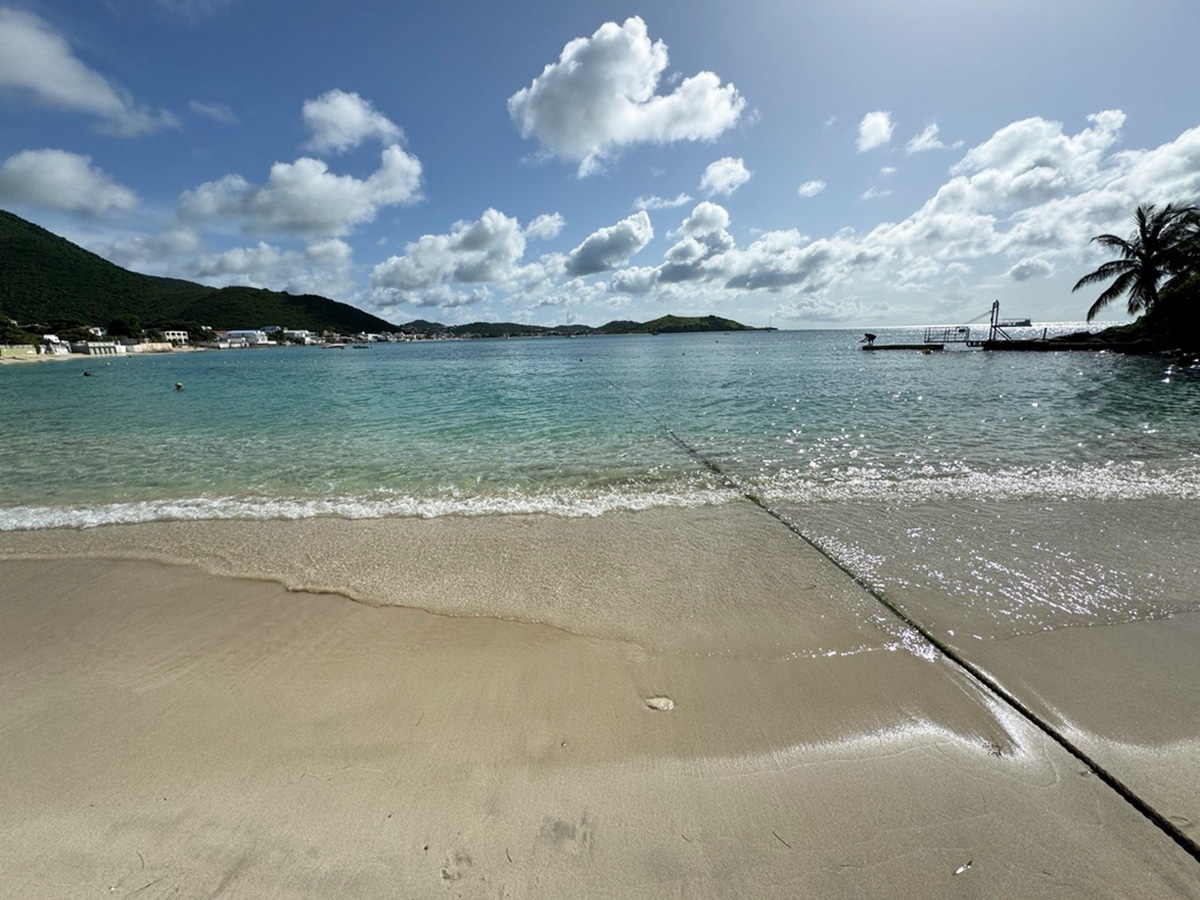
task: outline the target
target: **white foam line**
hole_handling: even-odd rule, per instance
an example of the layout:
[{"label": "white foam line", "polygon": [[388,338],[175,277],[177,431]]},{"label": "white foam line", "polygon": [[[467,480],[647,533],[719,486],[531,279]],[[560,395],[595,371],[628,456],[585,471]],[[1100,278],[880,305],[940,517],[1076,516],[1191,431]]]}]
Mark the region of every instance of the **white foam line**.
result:
[{"label": "white foam line", "polygon": [[239,520],[291,520],[324,517],[361,519],[542,514],[570,517],[597,517],[613,511],[639,511],[659,507],[686,508],[729,503],[739,495],[726,489],[698,489],[685,491],[572,493],[502,497],[474,497],[420,498],[401,496],[370,499],[350,497],[321,499],[219,497],[104,504],[92,507],[23,506],[0,510],[0,531],[17,531],[59,528],[87,528],[113,524],[131,524],[164,521]]}]

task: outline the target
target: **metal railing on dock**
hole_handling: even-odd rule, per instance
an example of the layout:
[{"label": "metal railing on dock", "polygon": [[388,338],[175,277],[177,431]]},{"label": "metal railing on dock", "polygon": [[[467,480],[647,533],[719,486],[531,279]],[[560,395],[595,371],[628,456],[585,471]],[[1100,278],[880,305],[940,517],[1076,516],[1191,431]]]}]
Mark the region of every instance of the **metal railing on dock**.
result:
[{"label": "metal railing on dock", "polygon": [[938,327],[925,328],[923,340],[926,344],[966,343],[970,341],[970,328],[965,326]]}]

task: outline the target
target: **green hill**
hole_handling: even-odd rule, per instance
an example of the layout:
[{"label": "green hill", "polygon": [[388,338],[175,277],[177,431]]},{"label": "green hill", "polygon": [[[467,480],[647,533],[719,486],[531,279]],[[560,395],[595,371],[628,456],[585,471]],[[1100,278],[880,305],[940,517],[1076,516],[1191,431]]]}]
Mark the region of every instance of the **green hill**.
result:
[{"label": "green hill", "polygon": [[[650,333],[713,332],[744,331],[761,330],[724,318],[712,315],[701,317],[683,317],[667,315],[641,325],[637,330]],[[630,323],[618,323],[625,326]]]},{"label": "green hill", "polygon": [[0,314],[24,324],[69,320],[102,326],[119,317],[136,316],[146,328],[172,328],[195,322],[216,329],[253,328],[272,324],[315,331],[330,330],[346,333],[399,330],[388,322],[349,305],[314,295],[296,295],[244,287],[213,288],[182,280],[142,275],[124,269],[42,228],[5,211],[0,211]]}]

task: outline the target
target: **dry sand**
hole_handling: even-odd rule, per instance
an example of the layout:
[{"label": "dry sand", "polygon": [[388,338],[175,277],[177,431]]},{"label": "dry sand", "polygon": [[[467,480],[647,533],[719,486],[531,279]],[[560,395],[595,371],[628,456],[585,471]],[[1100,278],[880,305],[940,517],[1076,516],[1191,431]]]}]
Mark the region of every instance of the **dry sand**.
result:
[{"label": "dry sand", "polygon": [[[1006,708],[895,620],[820,555],[747,503],[716,509],[658,511],[581,520],[534,518],[163,524],[0,535],[0,891],[4,897],[407,897],[1200,896],[1200,865],[1057,745]],[[1054,668],[1053,654],[1030,654],[1027,664]]]},{"label": "dry sand", "polygon": [[59,355],[27,353],[7,347],[0,354],[0,366],[17,365],[30,363],[76,359],[89,359],[96,358],[80,354],[63,354]]}]

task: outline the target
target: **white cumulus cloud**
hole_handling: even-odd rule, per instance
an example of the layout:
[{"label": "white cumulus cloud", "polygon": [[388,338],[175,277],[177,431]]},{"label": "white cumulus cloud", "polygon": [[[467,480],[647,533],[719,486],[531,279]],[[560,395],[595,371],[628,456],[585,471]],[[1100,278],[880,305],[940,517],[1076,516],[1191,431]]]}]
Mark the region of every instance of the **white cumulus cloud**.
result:
[{"label": "white cumulus cloud", "polygon": [[548,64],[530,85],[509,97],[508,110],[522,137],[537,139],[546,153],[577,163],[580,177],[601,171],[604,161],[623,148],[636,144],[713,139],[737,123],[746,103],[732,84],[722,85],[718,76],[707,70],[681,80],[668,95],[656,93],[669,62],[666,44],[661,41],[651,42],[643,19],[633,16],[620,25],[608,21],[589,38],[575,38],[564,47],[557,62]]},{"label": "white cumulus cloud", "polygon": [[815,196],[824,191],[827,185],[823,180],[810,180],[802,183],[798,189],[798,193],[801,197],[810,198]]},{"label": "white cumulus cloud", "polygon": [[599,229],[589,236],[567,256],[566,273],[578,277],[610,270],[625,264],[634,255],[646,246],[653,237],[653,227],[646,211],[640,211],[616,224]]},{"label": "white cumulus cloud", "polygon": [[24,151],[8,158],[0,168],[0,203],[97,215],[112,211],[130,209],[138,204],[136,193],[117,182],[93,164],[90,157],[55,149]]},{"label": "white cumulus cloud", "polygon": [[352,247],[337,238],[311,244],[302,251],[282,248],[261,241],[253,247],[238,247],[219,253],[203,253],[191,256],[181,262],[180,269],[188,278],[215,285],[237,285],[286,291],[297,294],[313,293],[328,296],[343,296],[352,291]]},{"label": "white cumulus cloud", "polygon": [[565,225],[565,219],[560,213],[538,215],[524,229],[525,236],[530,239],[549,240],[557,236]]},{"label": "white cumulus cloud", "polygon": [[406,245],[404,254],[390,258],[376,267],[372,276],[372,285],[377,289],[393,292],[417,292],[453,283],[470,284],[504,281],[516,276],[515,268],[525,251],[526,237],[517,220],[489,207],[477,221],[455,223],[448,234],[422,236],[416,241]]},{"label": "white cumulus cloud", "polygon": [[179,214],[185,222],[198,222],[215,218],[226,218],[239,222],[244,231],[253,234],[280,233],[299,235],[312,239],[347,234],[354,226],[371,221],[381,207],[413,203],[420,199],[421,164],[413,157],[394,144],[382,151],[380,168],[365,180],[332,173],[324,161],[303,157],[292,163],[277,163],[272,166],[266,184],[255,186],[237,174],[204,184],[184,194],[179,205]]},{"label": "white cumulus cloud", "polygon": [[670,284],[707,279],[711,274],[712,260],[735,248],[735,241],[727,230],[730,223],[730,216],[725,208],[709,201],[703,201],[695,207],[690,215],[684,219],[677,233],[685,236],[667,251],[663,263],[658,270],[658,279],[661,284]]},{"label": "white cumulus cloud", "polygon": [[692,212],[683,222],[681,226],[682,232],[693,237],[715,234],[723,231],[728,228],[730,221],[729,213],[724,207],[709,201],[703,201],[694,208]]},{"label": "white cumulus cloud", "polygon": [[1044,259],[1032,258],[1024,258],[1009,268],[1005,275],[1016,281],[1022,282],[1037,278],[1049,277],[1054,271],[1053,265]]},{"label": "white cumulus cloud", "polygon": [[743,160],[739,158],[725,157],[710,164],[703,174],[700,184],[700,190],[706,192],[710,197],[719,194],[726,196],[730,196],[740,187],[750,179],[752,174],[746,167]]},{"label": "white cumulus cloud", "polygon": [[127,92],[109,82],[104,76],[87,66],[76,57],[66,39],[44,20],[29,12],[0,6],[0,94],[8,94],[41,106],[95,116],[104,130],[125,136],[138,135],[177,125],[177,120],[168,112],[151,110],[133,100]]},{"label": "white cumulus cloud", "polygon": [[866,114],[860,123],[858,131],[857,148],[860,153],[883,146],[890,143],[895,126],[891,118],[890,112],[880,111],[874,111]]},{"label": "white cumulus cloud", "polygon": [[380,113],[375,110],[371,103],[355,93],[335,89],[303,104],[303,118],[313,135],[307,148],[318,153],[341,153],[359,146],[368,139],[377,139],[386,145],[398,143],[404,138],[401,129]]}]

